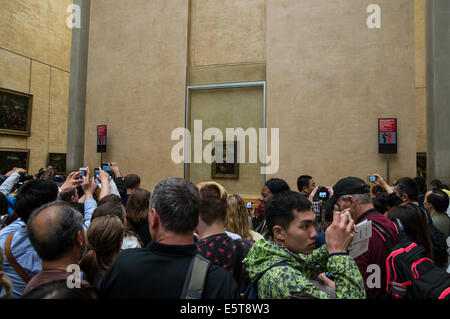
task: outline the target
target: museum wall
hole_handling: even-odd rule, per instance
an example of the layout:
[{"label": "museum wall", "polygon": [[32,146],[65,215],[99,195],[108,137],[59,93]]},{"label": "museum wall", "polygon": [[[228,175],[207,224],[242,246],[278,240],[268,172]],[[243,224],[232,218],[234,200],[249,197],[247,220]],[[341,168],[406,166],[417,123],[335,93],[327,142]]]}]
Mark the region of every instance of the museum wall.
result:
[{"label": "museum wall", "polygon": [[0,87],[33,95],[33,101],[31,121],[31,129],[29,137],[0,134],[0,148],[29,149],[29,173],[35,173],[47,163],[48,153],[66,153],[68,93],[69,85],[71,29],[66,26],[66,20],[70,14],[65,10],[73,2],[69,0],[54,1],[50,0],[0,0],[0,55]]},{"label": "museum wall", "polygon": [[416,134],[414,35],[414,2],[407,0],[392,1],[388,0],[377,1],[381,8],[382,25],[380,29],[369,29],[365,21],[369,15],[365,10],[374,1],[358,0],[318,1],[268,0],[267,5],[267,113],[268,127],[280,127],[280,169],[277,176],[285,178],[293,188],[300,174],[313,172],[316,182],[321,185],[331,185],[340,178],[351,175],[363,178],[374,172],[386,174],[385,155],[378,154],[377,134],[377,118],[382,117],[398,117],[398,155],[391,155],[391,181],[402,176],[415,176]]},{"label": "museum wall", "polygon": [[102,124],[108,125],[107,150],[103,157],[104,162],[118,161],[122,174],[135,173],[141,175],[141,187],[151,190],[157,182],[168,177],[183,177],[184,165],[171,162],[171,131],[179,127],[185,127],[185,102],[188,22],[188,2],[176,0],[133,0],[130,6],[130,1],[114,0],[97,0],[91,2],[91,12],[86,103],[85,140],[85,162],[91,169],[100,165],[101,156],[96,151],[96,126]]},{"label": "museum wall", "polygon": [[427,150],[427,132],[426,128],[427,110],[426,83],[426,68],[425,23],[425,0],[414,0],[415,8],[415,60],[416,82],[416,115],[417,137],[417,152],[425,153]]},{"label": "museum wall", "polygon": [[[100,164],[100,155],[95,152],[97,124],[108,124],[108,152],[104,154],[104,161],[118,161],[124,173],[139,173],[143,179],[143,187],[151,189],[158,181],[169,176],[184,177],[184,165],[171,162],[171,150],[176,142],[170,140],[172,129],[185,126],[186,85],[194,85],[267,80],[267,128],[280,128],[280,167],[278,173],[266,177],[283,177],[296,190],[296,178],[303,173],[312,173],[318,184],[333,184],[339,178],[349,175],[366,176],[374,172],[386,174],[386,156],[378,154],[377,121],[378,117],[397,117],[399,121],[399,154],[391,156],[391,181],[402,176],[415,176],[416,138],[416,118],[415,47],[414,18],[415,3],[408,0],[380,0],[382,29],[370,29],[366,26],[368,0],[312,1],[284,0],[218,1],[157,1],[133,0],[133,7],[122,1],[92,1],[86,115],[85,164],[94,167]],[[189,95],[190,108],[199,111],[192,116],[205,121],[227,106],[220,106],[228,99],[214,100],[215,91],[204,91],[199,95]],[[260,95],[249,93],[241,100],[260,105]],[[250,191],[256,196],[262,181]],[[242,192],[231,185],[231,192]],[[198,179],[207,177],[206,169]]]}]

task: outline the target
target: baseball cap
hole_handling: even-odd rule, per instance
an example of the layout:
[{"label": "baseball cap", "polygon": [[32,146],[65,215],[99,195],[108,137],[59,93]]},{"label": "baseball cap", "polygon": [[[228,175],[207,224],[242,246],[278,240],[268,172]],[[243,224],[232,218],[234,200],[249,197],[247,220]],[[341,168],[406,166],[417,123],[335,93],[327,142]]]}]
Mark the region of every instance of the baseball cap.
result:
[{"label": "baseball cap", "polygon": [[343,195],[358,194],[365,194],[370,192],[370,188],[362,179],[355,177],[346,177],[338,181],[333,187],[333,196],[329,199],[334,202],[338,200],[339,197]]}]

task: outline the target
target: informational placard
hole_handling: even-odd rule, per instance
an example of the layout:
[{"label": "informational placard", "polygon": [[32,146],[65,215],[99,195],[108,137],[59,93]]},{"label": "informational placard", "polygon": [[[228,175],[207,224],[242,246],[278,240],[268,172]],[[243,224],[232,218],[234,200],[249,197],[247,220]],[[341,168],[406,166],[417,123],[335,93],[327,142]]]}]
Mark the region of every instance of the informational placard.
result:
[{"label": "informational placard", "polygon": [[378,134],[379,154],[397,154],[397,142],[398,138],[397,123],[397,118],[378,118]]},{"label": "informational placard", "polygon": [[98,125],[97,128],[97,151],[98,153],[102,153],[106,152],[107,142],[107,125]]}]

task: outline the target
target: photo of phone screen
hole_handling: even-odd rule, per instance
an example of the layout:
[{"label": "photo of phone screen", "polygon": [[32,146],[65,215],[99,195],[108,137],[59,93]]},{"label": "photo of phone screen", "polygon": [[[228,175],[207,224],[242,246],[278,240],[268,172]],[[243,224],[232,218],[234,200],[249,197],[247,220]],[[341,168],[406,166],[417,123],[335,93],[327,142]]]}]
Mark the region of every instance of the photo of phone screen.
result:
[{"label": "photo of phone screen", "polygon": [[252,208],[252,203],[251,202],[247,202],[247,208],[250,209]]},{"label": "photo of phone screen", "polygon": [[376,180],[376,176],[370,176],[369,179],[370,182],[375,182]]},{"label": "photo of phone screen", "polygon": [[94,179],[96,183],[100,185],[101,183],[99,179],[97,177],[99,174],[99,170],[100,169],[96,168],[94,170]]},{"label": "photo of phone screen", "polygon": [[109,175],[113,178],[115,178],[114,174],[108,164],[106,164],[102,163],[102,170],[103,170],[109,173]]}]

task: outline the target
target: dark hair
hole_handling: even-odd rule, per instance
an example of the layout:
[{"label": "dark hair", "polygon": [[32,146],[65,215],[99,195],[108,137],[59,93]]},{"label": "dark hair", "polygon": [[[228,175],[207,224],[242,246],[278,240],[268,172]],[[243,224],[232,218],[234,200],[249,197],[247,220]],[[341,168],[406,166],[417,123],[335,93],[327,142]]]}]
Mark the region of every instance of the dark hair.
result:
[{"label": "dark hair", "polygon": [[438,188],[433,188],[435,189],[432,189],[430,194],[427,197],[427,201],[431,204],[433,205],[434,209],[438,212],[446,212],[447,209],[449,205],[449,197],[445,192]]},{"label": "dark hair", "polygon": [[410,240],[414,242],[419,245],[422,245],[425,249],[429,258],[433,260],[433,255],[432,244],[428,226],[425,214],[421,210],[420,208],[413,204],[409,203],[404,203],[400,205],[392,207],[389,211],[388,216],[389,219],[393,220],[397,218],[401,221],[404,227],[406,233]]},{"label": "dark hair", "polygon": [[383,214],[385,214],[389,209],[391,205],[390,204],[389,194],[387,192],[382,186],[376,185],[374,186],[373,186],[371,191],[374,196],[375,194],[375,197],[371,200],[373,200],[373,204],[377,211]]},{"label": "dark hair", "polygon": [[267,222],[268,228],[268,233],[269,237],[273,237],[273,226],[278,225],[286,229],[290,226],[289,225],[295,217],[293,211],[294,209],[300,212],[305,211],[311,209],[312,203],[304,196],[297,192],[291,191],[286,191],[277,194],[271,197],[268,201],[265,208],[265,217]]},{"label": "dark hair", "polygon": [[418,201],[419,190],[416,182],[412,178],[408,177],[403,177],[398,180],[393,184],[398,187],[397,188],[398,193],[399,191],[400,196],[407,195],[410,201]]},{"label": "dark hair", "polygon": [[302,175],[298,177],[297,182],[297,187],[299,192],[301,192],[303,191],[303,187],[309,187],[309,182],[312,178],[312,176],[306,175]]},{"label": "dark hair", "polygon": [[276,194],[285,191],[289,191],[290,189],[288,184],[283,179],[277,178],[273,178],[266,181],[265,186],[267,186],[272,194]]},{"label": "dark hair", "polygon": [[69,288],[67,284],[67,280],[56,280],[39,286],[33,289],[26,294],[21,297],[21,299],[98,299],[98,293],[96,289],[92,287],[81,284],[81,288]]},{"label": "dark hair", "polygon": [[444,187],[444,186],[440,180],[439,179],[435,179],[433,180],[432,180],[430,184],[433,186],[435,186],[441,189],[445,188]]},{"label": "dark hair", "polygon": [[[83,219],[80,213],[69,205],[68,203],[61,201],[55,201],[42,206],[34,211],[30,217],[27,224],[27,233],[30,241],[39,256],[42,260],[49,261],[56,260],[71,250],[76,245],[77,235],[79,231],[83,229]],[[49,208],[58,208],[54,210],[58,214],[57,218],[53,219],[50,224],[46,225],[44,229],[35,225],[34,222],[37,216]]]},{"label": "dark hair", "polygon": [[103,198],[98,201],[98,206],[99,206],[107,202],[111,201],[118,204],[122,202],[121,201],[119,197],[116,195],[114,194],[110,194],[103,197]]},{"label": "dark hair", "polygon": [[121,221],[123,224],[125,219],[124,212],[124,206],[120,203],[122,202],[117,202],[114,200],[109,200],[99,205],[93,212],[91,219],[91,223],[96,218],[102,216],[114,216],[118,217]]},{"label": "dark hair", "polygon": [[28,219],[33,211],[37,208],[45,204],[56,200],[58,192],[58,187],[54,181],[50,180],[31,180],[25,184],[20,188],[16,198],[16,202],[14,208],[15,213],[21,218],[24,223],[27,223]]},{"label": "dark hair", "polygon": [[59,196],[61,200],[66,202],[70,202],[71,197],[75,195],[77,191],[76,189],[73,189],[66,192],[60,192]]},{"label": "dark hair", "polygon": [[185,234],[194,231],[198,223],[198,217],[200,205],[200,198],[198,189],[192,182],[177,178],[169,178],[160,182],[154,187],[150,200],[150,209],[154,208],[159,215],[162,225],[166,230],[181,234]]},{"label": "dark hair", "polygon": [[199,214],[201,219],[208,225],[211,225],[214,221],[219,220],[224,222],[226,217],[227,209],[227,196],[225,193],[222,197],[220,187],[213,182],[208,182],[200,184],[199,188],[199,192],[201,201]]},{"label": "dark hair", "polygon": [[134,193],[130,195],[127,201],[126,208],[126,217],[129,224],[144,224],[148,223],[149,202],[151,194],[150,192],[144,189],[139,189]]},{"label": "dark hair", "polygon": [[139,176],[135,174],[129,174],[125,176],[124,179],[127,189],[134,188],[138,186],[139,186],[141,181]]},{"label": "dark hair", "polygon": [[426,182],[424,178],[420,177],[415,177],[414,180],[416,183],[418,187],[419,193],[426,193]]}]

